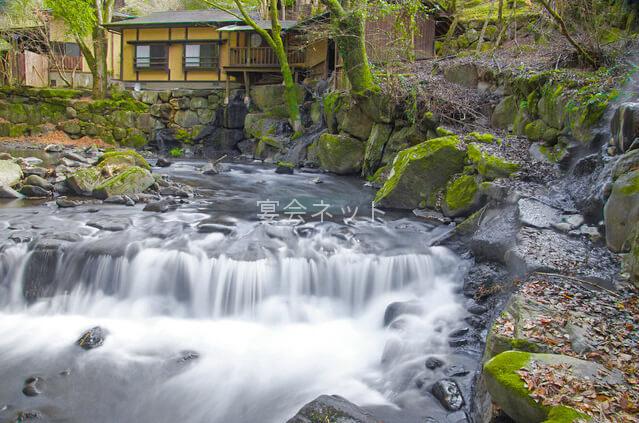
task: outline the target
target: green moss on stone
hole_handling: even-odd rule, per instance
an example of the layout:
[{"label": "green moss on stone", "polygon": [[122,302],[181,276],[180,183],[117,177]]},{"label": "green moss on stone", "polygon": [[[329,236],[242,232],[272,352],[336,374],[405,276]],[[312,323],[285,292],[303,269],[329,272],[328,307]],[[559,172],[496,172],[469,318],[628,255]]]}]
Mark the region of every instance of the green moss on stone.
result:
[{"label": "green moss on stone", "polygon": [[455,133],[445,128],[441,127],[437,127],[436,130],[436,132],[439,137],[454,136],[455,134]]},{"label": "green moss on stone", "polygon": [[558,406],[551,408],[548,414],[548,418],[542,423],[572,423],[576,421],[585,420],[587,421],[592,419],[587,415],[583,414],[569,407],[563,406]]},{"label": "green moss on stone", "polygon": [[467,135],[471,137],[474,141],[482,143],[491,144],[495,142],[496,138],[493,134],[487,133],[472,132]]},{"label": "green moss on stone", "polygon": [[98,160],[98,166],[115,165],[128,164],[138,166],[145,169],[150,169],[151,167],[149,163],[138,153],[132,150],[118,150],[114,151],[109,151],[104,153]]},{"label": "green moss on stone", "polygon": [[107,198],[114,195],[128,195],[143,192],[153,184],[155,180],[149,171],[138,166],[131,166],[118,174],[106,180],[94,188],[94,195],[99,198]]},{"label": "green moss on stone", "polygon": [[523,398],[527,398],[534,404],[534,400],[529,395],[529,391],[524,382],[516,372],[526,367],[530,361],[531,357],[530,353],[517,351],[506,351],[490,359],[484,366],[484,371],[491,375],[495,380],[510,391]]},{"label": "green moss on stone", "polygon": [[503,177],[508,177],[519,169],[519,165],[515,163],[509,162],[496,156],[483,152],[474,144],[470,144],[468,147],[468,156],[470,160],[475,166],[480,175],[489,180],[492,180]]},{"label": "green moss on stone", "polygon": [[141,148],[145,146],[148,142],[144,134],[138,131],[130,130],[128,136],[124,140],[120,142],[120,145],[128,147],[137,148]]},{"label": "green moss on stone", "polygon": [[455,210],[466,209],[470,207],[473,203],[479,190],[478,185],[474,176],[467,175],[463,175],[456,179],[449,184],[446,191],[445,200],[447,208],[452,211]]},{"label": "green moss on stone", "polygon": [[635,195],[633,194],[639,193],[639,171],[634,171],[618,179],[613,188],[620,193],[626,196]]},{"label": "green moss on stone", "polygon": [[337,174],[352,174],[361,172],[364,157],[365,144],[354,138],[344,135],[337,135],[325,133],[318,140],[318,155],[320,166],[324,169]]}]

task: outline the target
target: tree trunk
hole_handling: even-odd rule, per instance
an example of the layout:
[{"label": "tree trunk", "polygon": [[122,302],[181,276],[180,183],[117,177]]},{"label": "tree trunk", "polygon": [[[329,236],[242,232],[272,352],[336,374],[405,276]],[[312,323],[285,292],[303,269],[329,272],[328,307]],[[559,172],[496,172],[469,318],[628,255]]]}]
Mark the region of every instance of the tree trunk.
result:
[{"label": "tree trunk", "polygon": [[279,31],[273,31],[272,36],[274,43],[273,48],[278,58],[280,65],[280,70],[282,74],[285,91],[286,102],[288,110],[290,122],[295,132],[303,131],[297,96],[297,89],[288,60],[287,52],[280,34]]},{"label": "tree trunk", "polygon": [[339,52],[343,60],[345,70],[353,92],[357,94],[363,94],[375,88],[375,86],[367,55],[365,43],[365,12],[361,10],[352,10],[339,17],[334,17],[334,22],[338,31],[336,38]]},{"label": "tree trunk", "polygon": [[93,78],[93,84],[92,89],[94,98],[100,99],[105,97],[107,93],[108,83],[107,58],[108,42],[106,29],[100,27],[96,27],[93,32],[94,65],[91,69]]}]

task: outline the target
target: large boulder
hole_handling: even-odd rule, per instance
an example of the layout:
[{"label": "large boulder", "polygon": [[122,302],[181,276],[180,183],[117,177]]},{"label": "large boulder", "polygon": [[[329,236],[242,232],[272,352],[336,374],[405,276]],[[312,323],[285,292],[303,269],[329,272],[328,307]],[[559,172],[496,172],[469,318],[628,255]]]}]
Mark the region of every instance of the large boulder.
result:
[{"label": "large boulder", "polygon": [[[253,103],[261,112],[268,112],[271,116],[286,118],[289,116],[285,93],[285,87],[281,84],[276,85],[259,85],[251,87],[250,96]],[[303,102],[305,91],[303,86],[297,85],[296,90],[297,99],[299,105]]]},{"label": "large boulder", "polygon": [[537,109],[539,117],[550,127],[560,130],[564,127],[566,119],[566,101],[564,97],[563,87],[560,85],[555,86],[550,84],[543,87],[541,91],[541,97],[537,104]]},{"label": "large boulder", "polygon": [[631,146],[635,139],[639,138],[639,103],[627,102],[619,105],[614,114],[611,124],[611,128],[613,144],[619,152],[626,152]]},{"label": "large boulder", "polygon": [[488,152],[482,151],[478,144],[470,144],[468,147],[468,158],[476,168],[478,172],[485,180],[492,180],[504,177],[508,177],[519,169],[519,165],[515,163],[509,162],[499,157],[489,154]]},{"label": "large boulder", "polygon": [[339,174],[353,174],[361,172],[364,156],[364,143],[347,135],[337,135],[325,133],[317,140],[317,152],[321,168]]},{"label": "large boulder", "polygon": [[391,208],[410,209],[421,207],[435,207],[437,202],[437,196],[446,186],[452,176],[462,171],[466,154],[462,147],[459,139],[455,136],[448,136],[427,141],[402,151],[396,157],[389,177],[382,188],[377,192],[375,203],[383,207]]},{"label": "large boulder", "polygon": [[103,154],[98,160],[98,166],[103,167],[112,166],[110,167],[119,166],[130,166],[135,165],[147,169],[151,168],[150,164],[138,153],[133,150],[121,150],[117,151],[110,151]]},{"label": "large boulder", "polygon": [[428,135],[417,125],[409,126],[395,127],[386,144],[383,153],[381,164],[387,164],[392,162],[397,154],[401,151],[425,141]]},{"label": "large boulder", "polygon": [[373,127],[369,138],[366,144],[363,171],[363,175],[368,176],[373,174],[380,165],[383,157],[384,148],[392,132],[392,124],[375,123]]},{"label": "large boulder", "polygon": [[316,423],[320,422],[361,423],[379,423],[379,420],[363,409],[341,397],[336,395],[322,395],[304,406],[296,415],[287,421],[287,423]]},{"label": "large boulder", "polygon": [[374,122],[367,114],[365,114],[358,104],[352,103],[345,103],[339,110],[336,115],[338,130],[345,132],[352,136],[361,140],[365,141],[369,138]]},{"label": "large boulder", "polygon": [[477,177],[472,175],[463,175],[450,182],[447,187],[442,206],[442,210],[446,216],[452,217],[465,216],[475,211],[481,207],[483,197]]},{"label": "large boulder", "polygon": [[10,187],[16,185],[22,178],[23,174],[20,166],[12,161],[8,160],[0,160],[0,186],[6,186]]},{"label": "large boulder", "polygon": [[75,194],[82,196],[93,196],[93,191],[97,186],[101,184],[104,179],[101,169],[94,167],[90,167],[88,168],[81,168],[69,176],[66,181],[68,185]]},{"label": "large boulder", "polygon": [[623,376],[618,372],[611,372],[599,364],[562,355],[550,354],[540,354],[517,351],[506,351],[494,357],[484,365],[484,374],[487,387],[493,401],[503,409],[506,414],[518,423],[537,423],[548,421],[555,416],[561,415],[564,419],[555,421],[573,421],[577,419],[589,420],[588,416],[584,415],[569,407],[558,405],[554,406],[544,405],[540,403],[531,396],[531,392],[519,373],[529,371],[535,366],[562,366],[564,372],[568,373],[575,383],[597,380],[603,383],[615,385],[623,382]]},{"label": "large boulder", "polygon": [[639,170],[635,170],[618,177],[614,183],[611,194],[604,208],[604,217],[606,229],[606,239],[608,247],[613,251],[617,252],[628,251],[630,248],[630,239],[633,229],[639,220]]},{"label": "large boulder", "polygon": [[276,118],[266,113],[250,113],[246,115],[244,126],[244,131],[247,138],[252,138],[259,139],[266,136],[270,137],[274,137],[291,131],[287,119]]},{"label": "large boulder", "polygon": [[105,199],[112,196],[119,195],[131,195],[143,192],[156,182],[153,175],[147,170],[137,166],[132,166],[101,183],[94,188],[93,195],[98,198]]},{"label": "large boulder", "polygon": [[504,129],[510,129],[514,123],[518,110],[518,102],[516,96],[507,96],[500,101],[494,110],[491,117],[491,125],[493,128]]}]

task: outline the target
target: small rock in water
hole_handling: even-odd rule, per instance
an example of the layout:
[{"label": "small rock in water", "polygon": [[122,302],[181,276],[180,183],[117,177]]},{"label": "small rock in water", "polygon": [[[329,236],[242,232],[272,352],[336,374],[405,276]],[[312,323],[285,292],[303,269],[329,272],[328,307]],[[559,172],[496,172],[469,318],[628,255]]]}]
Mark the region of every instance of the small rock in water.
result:
[{"label": "small rock in water", "polygon": [[287,421],[287,423],[331,422],[356,423],[379,423],[379,420],[365,410],[337,395],[322,395],[305,405],[297,414]]},{"label": "small rock in water", "polygon": [[156,166],[158,167],[162,167],[163,168],[171,166],[172,162],[171,162],[165,158],[158,158],[156,162]]},{"label": "small rock in water", "polygon": [[406,302],[395,302],[388,305],[385,311],[384,318],[384,326],[390,325],[395,319],[401,315],[405,314],[420,315],[423,311],[421,304],[411,301]]},{"label": "small rock in water", "polygon": [[24,185],[20,191],[21,193],[29,198],[45,198],[49,196],[50,192],[45,189],[38,186],[30,185]]},{"label": "small rock in water", "polygon": [[221,233],[227,235],[233,233],[233,228],[225,225],[216,224],[212,223],[207,223],[198,225],[198,232],[203,233]]},{"label": "small rock in water", "polygon": [[481,329],[485,327],[486,325],[486,320],[480,317],[476,316],[469,316],[464,319],[464,320],[471,326],[477,329]]},{"label": "small rock in water", "polygon": [[19,199],[24,198],[24,195],[20,193],[12,188],[7,186],[0,186],[0,198],[11,199]]},{"label": "small rock in water", "polygon": [[468,344],[468,340],[464,338],[458,338],[460,339],[455,339],[449,340],[449,346],[453,348],[456,348],[464,346]]},{"label": "small rock in water", "polygon": [[437,398],[444,407],[450,411],[455,411],[460,410],[464,403],[464,400],[460,390],[456,382],[449,379],[442,379],[434,384],[431,390],[432,394]]},{"label": "small rock in water", "polygon": [[447,367],[444,372],[446,376],[451,377],[456,377],[463,376],[467,375],[470,372],[463,367],[464,366],[458,365],[452,365],[448,367]]},{"label": "small rock in water", "polygon": [[294,169],[295,165],[293,163],[287,162],[278,162],[276,168],[275,173],[280,174],[294,174]]},{"label": "small rock in water", "polygon": [[82,202],[80,201],[68,199],[69,198],[62,196],[64,197],[58,197],[56,200],[56,205],[61,208],[69,208],[76,207],[82,204]]},{"label": "small rock in water", "polygon": [[36,410],[30,410],[26,411],[21,411],[17,413],[16,421],[15,419],[14,422],[18,423],[22,423],[32,421],[37,421],[43,419],[43,415],[40,411]]},{"label": "small rock in water", "polygon": [[59,153],[63,151],[64,149],[63,145],[59,144],[48,144],[44,149],[45,152],[52,153]]},{"label": "small rock in water", "polygon": [[319,177],[315,177],[317,178],[312,179],[312,183],[317,184],[323,183],[323,182]]},{"label": "small rock in water", "polygon": [[154,212],[164,213],[170,210],[171,206],[171,202],[164,200],[160,201],[156,201],[150,202],[143,207],[143,211]]},{"label": "small rock in water", "polygon": [[135,201],[131,198],[127,196],[123,196],[125,197],[125,205],[129,207],[135,206]]},{"label": "small rock in water", "polygon": [[210,162],[205,164],[202,168],[202,174],[209,175],[216,175],[220,173],[220,168],[216,165]]},{"label": "small rock in water", "polygon": [[43,378],[37,376],[33,376],[26,379],[22,390],[23,394],[30,397],[34,397],[39,395],[43,393],[44,384],[45,382]]},{"label": "small rock in water", "polygon": [[483,306],[479,304],[474,304],[468,307],[468,311],[472,314],[476,315],[480,315],[485,313],[488,311],[487,307]]},{"label": "small rock in water", "polygon": [[454,338],[458,338],[464,336],[469,332],[469,328],[467,327],[463,328],[461,328],[454,331],[449,334],[449,337]]},{"label": "small rock in water", "polygon": [[87,226],[95,227],[95,228],[103,230],[116,232],[125,230],[129,225],[130,223],[128,219],[119,219],[115,218],[111,219],[107,218],[99,219],[87,222]]},{"label": "small rock in water", "polygon": [[174,186],[169,186],[165,187],[162,187],[159,192],[161,195],[170,196],[184,197],[189,197],[189,193],[185,190]]},{"label": "small rock in water", "polygon": [[427,369],[433,370],[443,366],[444,362],[440,359],[435,357],[430,357],[426,360],[425,365]]},{"label": "small rock in water", "polygon": [[34,233],[29,231],[16,231],[18,232],[14,232],[9,236],[9,240],[11,240],[17,243],[28,243],[32,241],[34,237]]},{"label": "small rock in water", "polygon": [[96,326],[84,333],[81,337],[76,343],[78,345],[82,348],[86,350],[94,349],[103,345],[107,332],[99,326]]},{"label": "small rock in water", "polygon": [[183,364],[197,359],[200,357],[200,354],[194,351],[183,351],[180,353],[180,357],[176,360],[179,364]]}]

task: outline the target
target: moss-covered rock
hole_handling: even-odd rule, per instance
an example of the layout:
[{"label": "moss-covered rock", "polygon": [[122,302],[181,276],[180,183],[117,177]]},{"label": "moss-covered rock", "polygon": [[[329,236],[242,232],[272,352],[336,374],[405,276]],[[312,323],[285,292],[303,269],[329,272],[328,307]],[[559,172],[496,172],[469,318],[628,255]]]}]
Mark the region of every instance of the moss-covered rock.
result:
[{"label": "moss-covered rock", "polygon": [[519,165],[482,151],[476,144],[468,144],[468,157],[470,161],[475,167],[480,175],[481,175],[487,180],[492,180],[504,177],[508,177],[519,169]]},{"label": "moss-covered rock", "polygon": [[132,166],[114,176],[103,181],[94,188],[93,195],[98,198],[104,199],[116,195],[130,195],[143,192],[156,182],[153,175],[147,170],[137,166]]},{"label": "moss-covered rock", "polygon": [[401,151],[394,160],[391,173],[384,185],[376,194],[375,203],[383,207],[406,209],[413,209],[419,207],[435,207],[437,202],[437,196],[445,187],[453,175],[462,172],[465,155],[458,137],[454,136],[433,139]]},{"label": "moss-covered rock", "polygon": [[362,141],[366,141],[370,136],[374,122],[368,115],[364,113],[359,105],[354,103],[347,103],[342,106],[337,113],[337,119],[338,129],[340,132],[344,132]]},{"label": "moss-covered rock", "polygon": [[[450,82],[458,84],[468,88],[476,88],[477,86],[479,76],[477,68],[474,63],[465,63],[463,64],[455,65],[451,66],[444,70],[444,78]],[[458,43],[461,42],[460,46],[463,48],[467,48],[469,40],[464,35],[458,38]],[[480,37],[476,34],[478,36],[473,40],[475,41]],[[473,30],[476,33],[478,32]]]},{"label": "moss-covered rock", "polygon": [[337,174],[352,174],[359,173],[362,168],[364,157],[364,143],[347,135],[336,135],[326,133],[321,135],[317,142],[317,152],[321,168]]},{"label": "moss-covered rock", "polygon": [[639,286],[639,223],[637,223],[632,233],[630,241],[630,251],[625,260],[625,265],[631,279],[638,288]]},{"label": "moss-covered rock", "polygon": [[366,148],[364,158],[364,163],[362,172],[363,176],[368,176],[375,172],[381,163],[385,146],[388,141],[392,131],[392,125],[381,123],[375,123],[371,131],[371,134],[366,144]]},{"label": "moss-covered rock", "polygon": [[125,147],[140,148],[144,147],[148,141],[146,137],[143,132],[138,129],[132,128],[127,131],[127,137],[120,141],[120,145]]},{"label": "moss-covered rock", "polygon": [[564,127],[566,118],[566,105],[567,101],[564,98],[564,89],[562,85],[546,84],[541,91],[541,97],[538,102],[537,107],[537,112],[541,119],[550,127],[560,130]]},{"label": "moss-covered rock", "polygon": [[482,195],[478,181],[476,176],[468,175],[463,175],[451,181],[447,186],[442,209],[445,215],[452,217],[465,216],[475,211],[481,207],[481,201]]},{"label": "moss-covered rock", "polygon": [[[253,103],[260,111],[267,113],[273,117],[286,118],[289,116],[285,93],[285,87],[281,84],[275,85],[258,85],[251,87],[250,96]],[[303,86],[297,85],[296,88],[296,92],[298,104],[300,104],[304,101],[305,90]]]},{"label": "moss-covered rock", "polygon": [[281,142],[275,138],[270,136],[261,136],[258,141],[254,151],[254,157],[257,159],[261,159],[263,160],[275,156],[283,150],[283,146]]},{"label": "moss-covered rock", "polygon": [[92,196],[94,189],[104,181],[105,177],[104,177],[101,169],[97,167],[91,167],[79,169],[69,176],[66,181],[68,186],[78,195],[85,196]]},{"label": "moss-covered rock", "polygon": [[506,351],[490,359],[484,366],[484,374],[487,387],[493,401],[501,407],[508,416],[519,423],[537,423],[550,421],[557,423],[571,423],[579,419],[589,421],[590,417],[564,405],[549,406],[539,403],[531,397],[531,393],[525,383],[517,373],[522,369],[529,369],[532,362],[536,362],[544,365],[565,365],[566,371],[571,373],[576,380],[584,380],[596,378],[605,379],[605,383],[618,383],[623,379],[621,374],[607,372],[602,365],[562,355],[548,354],[540,354],[516,351]]},{"label": "moss-covered rock", "polygon": [[497,139],[494,134],[486,133],[472,132],[468,134],[469,139],[470,138],[475,142],[490,144],[496,143]]},{"label": "moss-covered rock", "polygon": [[110,117],[112,123],[114,127],[126,128],[127,129],[135,127],[136,121],[136,115],[134,112],[123,110],[119,110],[112,113]]},{"label": "moss-covered rock", "polygon": [[5,186],[10,187],[14,186],[19,183],[23,176],[21,167],[12,161],[8,160],[0,160],[0,186]]},{"label": "moss-covered rock", "polygon": [[507,96],[500,101],[493,112],[491,118],[491,125],[493,128],[504,129],[509,129],[513,126],[518,110],[518,101],[516,96]]},{"label": "moss-covered rock", "polygon": [[328,129],[330,133],[337,134],[338,130],[337,114],[341,108],[344,102],[343,98],[344,94],[337,91],[333,91],[324,96],[323,101],[323,107],[325,120]]},{"label": "moss-covered rock", "polygon": [[388,164],[392,162],[397,154],[401,151],[425,141],[427,137],[426,133],[417,125],[412,125],[410,126],[396,127],[391,134],[383,151],[382,164]]},{"label": "moss-covered rock", "polygon": [[148,170],[151,168],[150,164],[138,153],[132,150],[117,150],[115,151],[109,151],[104,153],[98,160],[98,167],[115,166],[120,166],[124,165],[133,166],[138,166]]},{"label": "moss-covered rock", "polygon": [[554,128],[547,125],[547,123],[540,119],[534,121],[529,123],[525,126],[524,133],[531,141],[543,141],[550,145],[554,145],[556,143],[560,133],[560,131]]},{"label": "moss-covered rock", "polygon": [[273,137],[284,131],[288,124],[286,119],[279,118],[275,118],[266,113],[250,113],[246,115],[244,123],[244,131],[247,138],[252,138],[259,139],[266,136],[269,137]]},{"label": "moss-covered rock", "polygon": [[604,218],[606,230],[606,239],[608,247],[613,251],[618,252],[626,252],[630,250],[631,238],[633,230],[639,219],[639,170],[634,170],[619,177],[614,183],[610,197],[608,199],[604,208]]}]

